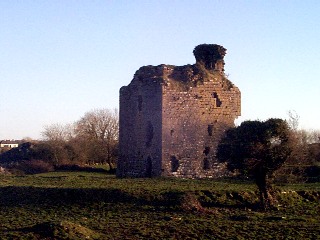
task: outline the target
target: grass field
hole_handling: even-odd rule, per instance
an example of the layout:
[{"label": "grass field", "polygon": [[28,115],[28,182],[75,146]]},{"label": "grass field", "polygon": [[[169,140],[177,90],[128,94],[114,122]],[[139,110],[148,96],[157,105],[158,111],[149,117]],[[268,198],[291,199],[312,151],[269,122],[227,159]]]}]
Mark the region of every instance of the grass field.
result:
[{"label": "grass field", "polygon": [[166,178],[148,179],[116,179],[114,175],[108,175],[104,173],[70,172],[55,172],[45,174],[18,176],[0,176],[0,239],[260,239],[320,239],[320,184],[303,184],[276,186],[276,194],[280,205],[276,209],[266,212],[259,211],[256,207],[258,202],[256,186],[249,182],[243,182],[232,180],[199,180]]}]

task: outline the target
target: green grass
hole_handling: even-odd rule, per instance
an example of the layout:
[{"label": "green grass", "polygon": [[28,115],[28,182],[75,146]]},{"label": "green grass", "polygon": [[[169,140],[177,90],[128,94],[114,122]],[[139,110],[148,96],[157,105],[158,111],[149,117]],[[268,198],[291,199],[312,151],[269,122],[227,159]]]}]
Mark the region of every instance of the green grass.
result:
[{"label": "green grass", "polygon": [[[22,176],[0,176],[0,239],[155,239],[309,239],[320,239],[320,184],[305,184],[276,186],[277,197],[279,201],[278,209],[266,212],[259,211],[255,208],[258,202],[258,197],[256,187],[253,183],[230,180],[222,180],[218,181],[207,179],[199,180],[166,178],[144,179],[117,179],[112,175],[101,173],[71,172],[52,172],[52,173]],[[200,210],[196,205],[201,202]]]}]

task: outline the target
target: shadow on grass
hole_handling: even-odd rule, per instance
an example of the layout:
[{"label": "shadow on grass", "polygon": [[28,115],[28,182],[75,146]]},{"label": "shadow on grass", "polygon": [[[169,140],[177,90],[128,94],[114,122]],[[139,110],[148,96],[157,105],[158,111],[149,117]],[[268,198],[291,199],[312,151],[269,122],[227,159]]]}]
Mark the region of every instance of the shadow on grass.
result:
[{"label": "shadow on grass", "polygon": [[57,171],[69,171],[74,172],[72,171],[79,172],[83,172],[100,173],[114,174],[116,173],[116,169],[115,168],[111,169],[107,169],[96,167],[85,166],[73,165],[63,165],[55,167],[56,172]]},{"label": "shadow on grass", "polygon": [[120,203],[131,204],[138,206],[146,205],[153,206],[161,206],[167,208],[178,208],[180,207],[185,193],[177,191],[169,191],[156,194],[151,192],[141,195],[127,192],[120,189],[106,188],[52,188],[34,187],[14,186],[0,187],[0,207],[31,206],[45,206],[52,205],[50,206],[73,205],[87,205],[91,203],[95,203],[100,202],[116,204]]},{"label": "shadow on grass", "polygon": [[[15,186],[9,186],[0,188],[0,207],[33,206],[41,207],[52,206],[90,205],[92,203],[101,202],[115,204],[125,204],[138,206],[150,206],[157,207],[179,211],[187,210],[200,204],[193,193],[182,192],[178,191],[172,191],[157,193],[145,193],[141,195],[139,194],[129,193],[119,189],[105,188],[101,189],[95,188],[51,188]],[[186,200],[186,196],[189,196],[188,200]],[[192,198],[193,202],[189,201]]]},{"label": "shadow on grass", "polygon": [[98,201],[110,203],[138,203],[142,201],[142,200],[123,191],[118,189],[101,189],[83,188],[79,189],[67,188],[51,188],[29,187],[20,187],[11,186],[0,188],[0,207],[8,206],[8,207],[24,205],[47,205],[76,204],[96,202]]},{"label": "shadow on grass", "polygon": [[[168,191],[156,193],[152,192],[134,193],[129,193],[121,189],[109,188],[52,188],[34,187],[14,186],[0,187],[0,207],[10,207],[27,205],[34,206],[46,206],[50,205],[54,206],[69,205],[85,205],[100,202],[116,204],[121,203],[139,206],[145,205],[157,207],[163,207],[169,209],[181,210],[204,207],[209,208],[214,207],[232,209],[245,209],[243,208],[257,209],[258,204],[257,195],[253,192],[220,192],[202,191],[196,192],[174,191]],[[320,198],[320,193],[316,191],[312,192],[303,191],[305,192],[298,192],[299,199],[302,201],[318,202]]]},{"label": "shadow on grass", "polygon": [[212,207],[219,207],[233,209],[237,208],[241,209],[246,208],[256,209],[257,203],[252,195],[248,200],[234,192],[231,194],[227,192],[226,195],[217,194],[213,192],[204,191],[200,196],[196,193],[180,191],[170,191],[158,193],[146,193],[142,194],[129,193],[121,189],[107,188],[47,188],[39,187],[10,186],[0,188],[0,207],[11,207],[24,205],[37,206],[46,206],[50,205],[55,206],[81,204],[87,204],[100,202],[117,204],[118,203],[133,204],[138,206],[147,205],[157,207],[163,207],[168,209],[185,210],[186,205],[190,208],[195,206]]}]

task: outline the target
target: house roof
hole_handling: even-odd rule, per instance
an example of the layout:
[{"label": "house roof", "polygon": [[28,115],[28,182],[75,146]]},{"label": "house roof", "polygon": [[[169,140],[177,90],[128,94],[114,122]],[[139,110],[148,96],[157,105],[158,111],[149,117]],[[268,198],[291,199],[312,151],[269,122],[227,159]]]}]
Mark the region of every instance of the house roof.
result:
[{"label": "house roof", "polygon": [[15,140],[2,140],[1,139],[0,144],[19,144],[19,141]]}]

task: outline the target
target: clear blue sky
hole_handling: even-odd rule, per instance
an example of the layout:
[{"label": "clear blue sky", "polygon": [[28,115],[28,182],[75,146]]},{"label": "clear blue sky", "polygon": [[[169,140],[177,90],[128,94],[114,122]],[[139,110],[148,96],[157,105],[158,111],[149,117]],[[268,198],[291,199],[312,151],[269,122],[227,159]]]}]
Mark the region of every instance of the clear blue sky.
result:
[{"label": "clear blue sky", "polygon": [[170,64],[175,65],[193,64],[195,60],[192,51],[197,44],[212,43],[223,45],[227,50],[225,69],[231,81],[239,87],[242,93],[242,116],[237,121],[263,119],[274,117],[287,118],[288,110],[295,110],[300,116],[300,127],[307,129],[320,129],[320,35],[320,1],[283,0],[247,1],[152,0],[139,1],[105,0],[98,1],[64,0],[1,0],[0,8],[0,139],[40,138],[45,125],[56,123],[71,123],[79,119],[86,112],[96,108],[118,108],[119,88],[130,83],[137,68],[146,65]]}]

